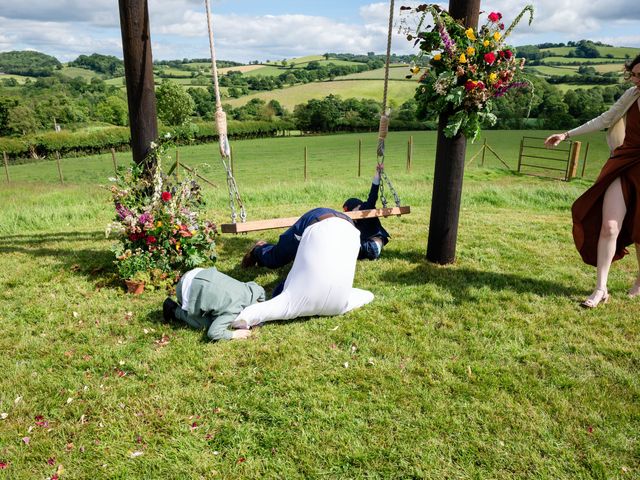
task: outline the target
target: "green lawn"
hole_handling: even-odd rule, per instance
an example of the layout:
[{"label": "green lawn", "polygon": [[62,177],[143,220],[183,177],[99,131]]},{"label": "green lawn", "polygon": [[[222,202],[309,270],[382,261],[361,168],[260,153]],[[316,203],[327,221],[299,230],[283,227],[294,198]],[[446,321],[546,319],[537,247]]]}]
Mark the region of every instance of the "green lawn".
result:
[{"label": "green lawn", "polygon": [[87,81],[89,81],[94,78],[99,78],[102,76],[97,73],[87,68],[75,67],[64,66],[60,71],[61,74],[71,78],[80,77]]},{"label": "green lawn", "polygon": [[[112,168],[110,155],[62,160],[67,184],[57,186],[55,162],[10,167],[13,183],[0,188],[0,339],[2,382],[0,406],[0,479],[50,478],[62,465],[64,479],[214,478],[321,478],[536,479],[639,478],[640,472],[638,433],[640,426],[640,302],[627,300],[624,293],[637,272],[632,257],[615,264],[610,278],[611,303],[592,312],[577,305],[593,286],[595,270],[581,263],[571,240],[570,203],[591,184],[585,179],[568,183],[512,174],[488,155],[483,169],[477,158],[466,168],[456,263],[445,267],[425,262],[435,146],[435,132],[390,132],[387,143],[387,170],[412,215],[382,220],[393,237],[378,262],[359,262],[354,285],[375,292],[375,302],[344,316],[263,325],[248,342],[207,343],[199,332],[161,323],[162,291],[149,291],[138,297],[127,296],[112,275],[110,241],[102,234],[113,213],[106,187]],[[319,205],[339,207],[345,197],[366,195],[375,163],[373,134],[282,138],[233,142],[237,179],[252,219],[294,215]],[[218,269],[244,281],[254,280],[270,290],[287,272],[238,268],[243,253],[257,238],[277,239],[278,231],[218,238]],[[180,158],[220,185],[220,189],[204,188],[210,218],[223,223],[228,215],[225,179],[215,144],[181,148]],[[515,166],[521,134],[546,136],[549,132],[488,131],[485,138],[510,166]],[[593,179],[606,156],[604,133],[588,136],[593,154],[587,176]],[[408,135],[414,135],[415,155],[411,174],[404,171]],[[356,177],[357,139],[363,139],[363,176]],[[309,148],[309,180],[302,180],[302,149]],[[467,159],[479,149],[481,142],[469,146]]]}]

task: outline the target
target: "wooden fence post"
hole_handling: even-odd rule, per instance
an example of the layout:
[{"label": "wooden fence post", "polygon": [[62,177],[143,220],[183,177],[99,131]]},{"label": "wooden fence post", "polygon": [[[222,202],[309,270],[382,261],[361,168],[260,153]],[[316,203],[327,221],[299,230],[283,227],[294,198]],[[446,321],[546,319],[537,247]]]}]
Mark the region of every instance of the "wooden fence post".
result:
[{"label": "wooden fence post", "polygon": [[408,145],[407,155],[406,172],[410,174],[412,166],[413,146],[413,136],[409,136]]},{"label": "wooden fence post", "polygon": [[176,146],[176,162],[175,175],[176,181],[179,181],[179,171],[180,165],[179,154],[179,150]]},{"label": "wooden fence post", "polygon": [[589,141],[586,145],[585,150],[583,161],[582,169],[581,174],[582,179],[584,176],[587,163],[587,159],[589,148]]},{"label": "wooden fence post", "polygon": [[112,162],[113,162],[114,172],[117,178],[118,173],[117,170],[117,162],[115,153],[115,149],[113,147],[109,150],[111,150]]},{"label": "wooden fence post", "polygon": [[10,183],[10,178],[8,168],[8,158],[6,152],[3,151],[4,163],[5,171],[7,182],[8,183]]},{"label": "wooden fence post", "polygon": [[64,181],[61,167],[60,160],[60,156],[58,151],[56,151],[56,159],[57,167],[59,175],[60,183],[64,185]]},{"label": "wooden fence post", "polygon": [[308,153],[308,149],[306,145],[304,148],[304,180],[306,183],[307,179],[307,171]]},{"label": "wooden fence post", "polygon": [[520,173],[521,169],[522,156],[524,147],[524,136],[521,140],[520,145],[519,155],[518,159],[518,163],[517,172]]},{"label": "wooden fence post", "polygon": [[360,138],[358,141],[358,162],[357,177],[359,178],[361,175],[361,168],[362,148],[362,141]]},{"label": "wooden fence post", "polygon": [[569,181],[576,176],[579,157],[581,145],[580,141],[574,141],[571,147],[571,151],[567,172],[566,180]]}]

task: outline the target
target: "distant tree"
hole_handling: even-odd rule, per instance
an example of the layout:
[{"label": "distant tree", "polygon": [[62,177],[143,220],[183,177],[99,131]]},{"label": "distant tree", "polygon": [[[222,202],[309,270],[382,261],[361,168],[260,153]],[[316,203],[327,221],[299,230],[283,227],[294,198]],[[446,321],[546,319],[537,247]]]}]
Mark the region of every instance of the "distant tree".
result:
[{"label": "distant tree", "polygon": [[108,123],[119,126],[126,126],[128,123],[128,107],[125,100],[118,96],[113,95],[106,98],[97,105],[96,110],[96,116],[101,120]]},{"label": "distant tree", "polygon": [[39,77],[52,75],[54,70],[62,68],[62,64],[54,57],[35,51],[12,51],[0,53],[0,71],[6,73],[30,76],[35,76]]},{"label": "distant tree", "polygon": [[194,111],[195,103],[191,96],[178,84],[168,81],[164,81],[158,88],[156,92],[158,116],[166,125],[175,126],[186,124]]},{"label": "distant tree", "polygon": [[576,57],[587,58],[597,58],[601,56],[595,44],[588,40],[580,40],[576,46],[574,51]]},{"label": "distant tree", "polygon": [[9,112],[7,124],[8,129],[15,135],[26,135],[35,132],[40,126],[36,119],[35,111],[30,107],[26,105],[18,105],[11,109]]},{"label": "distant tree", "polygon": [[16,101],[9,98],[0,97],[0,136],[10,135],[11,131],[9,127],[9,116],[11,108],[16,105]]},{"label": "distant tree", "polygon": [[75,66],[83,68],[87,68],[93,71],[111,76],[120,75],[124,74],[124,62],[116,57],[98,54],[97,52],[88,56],[84,55],[80,55],[77,59],[69,63],[70,66]]}]

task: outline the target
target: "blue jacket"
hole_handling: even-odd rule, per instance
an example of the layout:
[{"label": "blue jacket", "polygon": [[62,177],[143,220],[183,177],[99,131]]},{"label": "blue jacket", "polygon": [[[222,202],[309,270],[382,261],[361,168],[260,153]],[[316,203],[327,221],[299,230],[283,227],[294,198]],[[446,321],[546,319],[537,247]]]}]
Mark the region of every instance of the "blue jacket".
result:
[{"label": "blue jacket", "polygon": [[[358,259],[368,258],[375,259],[378,255],[374,254],[377,250],[371,248],[372,237],[381,237],[384,246],[388,243],[390,236],[388,232],[383,227],[378,217],[367,219],[354,221],[355,226],[360,232],[360,239],[361,247]],[[379,193],[379,184],[372,183],[368,198],[360,207],[360,210],[375,209]]]}]

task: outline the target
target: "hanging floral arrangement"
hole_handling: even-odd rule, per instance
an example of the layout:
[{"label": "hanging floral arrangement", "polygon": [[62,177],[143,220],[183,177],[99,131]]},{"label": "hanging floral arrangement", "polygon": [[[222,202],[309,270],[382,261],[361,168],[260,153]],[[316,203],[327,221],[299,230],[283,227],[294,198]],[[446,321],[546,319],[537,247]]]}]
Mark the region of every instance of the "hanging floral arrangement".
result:
[{"label": "hanging floral arrangement", "polygon": [[[419,75],[419,86],[416,92],[419,115],[424,118],[434,118],[444,113],[448,115],[448,121],[444,131],[445,136],[450,138],[461,132],[472,141],[480,134],[482,122],[493,126],[497,119],[492,112],[494,99],[499,98],[511,89],[532,85],[521,75],[524,65],[524,59],[516,59],[514,49],[504,42],[526,12],[529,12],[529,25],[533,19],[533,6],[527,5],[506,30],[500,12],[491,12],[487,17],[486,23],[477,30],[465,26],[436,4],[424,4],[417,7],[400,7],[404,15],[402,27],[407,36],[420,50],[417,63],[425,63],[426,68],[413,64],[408,78]],[[428,14],[433,17],[434,25],[424,26]],[[420,57],[426,57],[428,62],[420,62]]]}]

